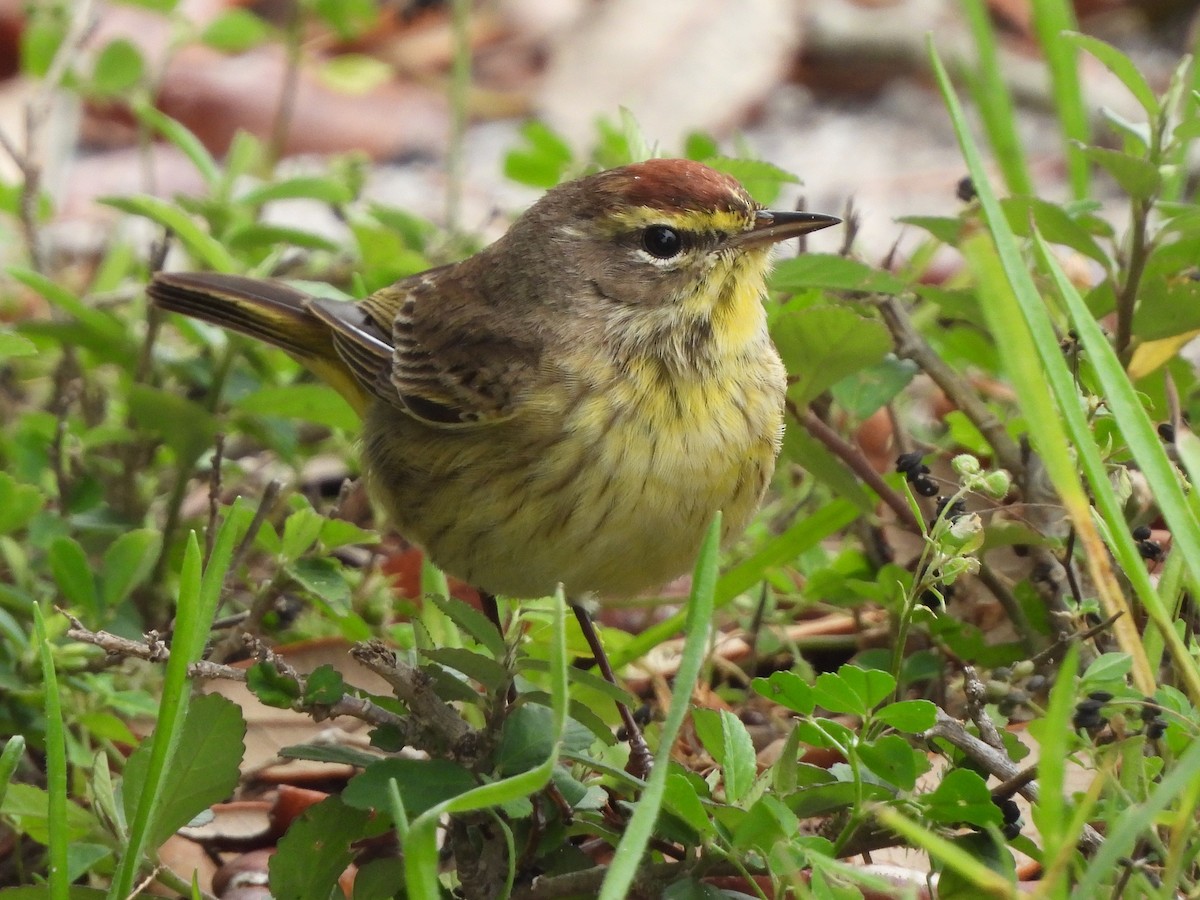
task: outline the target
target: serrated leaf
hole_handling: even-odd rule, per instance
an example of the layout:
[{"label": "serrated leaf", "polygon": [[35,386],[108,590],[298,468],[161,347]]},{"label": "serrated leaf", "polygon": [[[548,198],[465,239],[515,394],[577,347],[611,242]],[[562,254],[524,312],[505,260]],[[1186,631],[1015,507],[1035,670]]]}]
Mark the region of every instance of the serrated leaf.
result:
[{"label": "serrated leaf", "polygon": [[317,540],[325,524],[326,519],[310,507],[305,506],[295,510],[285,520],[283,533],[281,539],[281,555],[285,560],[292,561],[299,559]]},{"label": "serrated leaf", "polygon": [[123,602],[136,587],[145,581],[152,571],[161,549],[162,537],[161,532],[149,529],[138,529],[120,535],[105,552],[101,569],[101,582],[105,607],[110,609]]},{"label": "serrated leaf", "polygon": [[[178,744],[170,764],[170,789],[162,792],[147,839],[147,846],[157,848],[171,835],[213,804],[226,800],[237,786],[246,730],[239,706],[219,694],[206,694],[194,698],[189,705]],[[129,781],[129,770],[127,765],[125,789],[136,788]]]},{"label": "serrated leaf", "polygon": [[456,625],[468,634],[491,654],[493,658],[499,660],[505,657],[506,649],[503,637],[495,624],[485,615],[474,607],[456,598],[432,595],[428,598]]},{"label": "serrated leaf", "polygon": [[368,544],[373,545],[379,543],[379,534],[373,530],[365,529],[345,519],[330,518],[324,520],[319,537],[320,542],[326,549],[330,550],[349,545],[358,544]]},{"label": "serrated leaf", "polygon": [[347,582],[343,568],[338,561],[325,557],[304,557],[285,567],[285,571],[300,585],[309,591],[311,595],[337,615],[344,615],[349,612],[350,586]]},{"label": "serrated leaf", "polygon": [[304,694],[304,703],[329,705],[338,702],[347,693],[347,687],[340,673],[331,664],[322,664],[305,677]]},{"label": "serrated leaf", "polygon": [[714,826],[697,793],[696,789],[684,774],[672,773],[667,776],[663,799],[664,807],[679,818],[693,830],[702,841],[714,833]]},{"label": "serrated leaf", "polygon": [[772,336],[792,380],[788,390],[789,398],[801,409],[838,381],[865,368],[880,363],[892,349],[892,342],[885,326],[877,320],[868,319],[844,307],[823,306],[796,310],[786,310],[776,318],[772,328]]},{"label": "serrated leaf", "polygon": [[475,651],[461,648],[437,648],[421,652],[423,656],[431,660],[463,674],[478,682],[490,691],[507,682],[508,674],[504,666],[491,657]]},{"label": "serrated leaf", "polygon": [[247,670],[247,688],[264,704],[271,707],[283,709],[290,709],[294,703],[301,695],[300,686],[295,678],[285,675],[269,662],[257,662]]},{"label": "serrated leaf", "polygon": [[1089,685],[1095,685],[1107,682],[1123,680],[1130,673],[1132,666],[1132,660],[1128,654],[1115,652],[1108,652],[1096,657],[1088,666],[1081,678],[1081,690],[1087,690]]},{"label": "serrated leaf", "polygon": [[760,203],[769,206],[776,201],[784,184],[797,184],[802,181],[799,177],[771,163],[761,160],[716,156],[702,160],[707,166],[730,175],[737,179],[750,194]]},{"label": "serrated leaf", "polygon": [[553,711],[547,707],[524,705],[511,711],[503,725],[496,757],[496,767],[499,774],[509,776],[528,771],[544,764],[554,747]]},{"label": "serrated leaf", "polygon": [[363,838],[370,813],[346,805],[336,794],[311,807],[292,823],[284,837],[278,842],[276,854],[269,861],[269,876],[271,896],[280,900],[312,900],[329,897],[337,884],[339,878],[354,857],[353,843]]},{"label": "serrated leaf", "polygon": [[792,839],[799,831],[800,825],[795,813],[785,805],[782,800],[770,795],[765,795],[755,802],[737,825],[732,836],[733,847],[745,850],[756,849],[765,854],[779,841]]}]

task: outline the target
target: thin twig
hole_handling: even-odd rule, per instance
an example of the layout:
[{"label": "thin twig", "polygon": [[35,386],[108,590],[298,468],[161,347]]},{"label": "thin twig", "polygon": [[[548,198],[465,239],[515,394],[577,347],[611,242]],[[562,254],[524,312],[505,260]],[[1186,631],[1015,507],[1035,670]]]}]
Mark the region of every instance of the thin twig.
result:
[{"label": "thin twig", "polygon": [[907,502],[887,484],[883,478],[870,464],[859,448],[844,439],[831,428],[810,408],[806,408],[802,413],[790,399],[785,402],[789,411],[809,433],[849,467],[893,512],[904,527],[915,533],[921,533],[921,523],[917,520]]}]

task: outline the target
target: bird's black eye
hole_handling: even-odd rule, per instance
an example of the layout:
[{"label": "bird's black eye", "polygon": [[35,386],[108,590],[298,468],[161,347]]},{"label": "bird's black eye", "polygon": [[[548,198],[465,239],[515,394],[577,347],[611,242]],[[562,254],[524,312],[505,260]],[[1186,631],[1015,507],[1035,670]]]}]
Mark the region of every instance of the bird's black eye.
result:
[{"label": "bird's black eye", "polygon": [[653,256],[660,259],[669,259],[679,254],[684,249],[684,241],[680,232],[670,227],[662,225],[654,225],[645,229],[642,236],[642,247]]}]

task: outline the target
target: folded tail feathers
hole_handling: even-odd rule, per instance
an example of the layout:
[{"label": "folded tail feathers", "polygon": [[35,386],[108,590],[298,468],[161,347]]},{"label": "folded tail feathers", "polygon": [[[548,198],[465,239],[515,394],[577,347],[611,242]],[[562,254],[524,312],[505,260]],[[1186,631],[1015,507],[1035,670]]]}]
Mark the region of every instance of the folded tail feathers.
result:
[{"label": "folded tail feathers", "polygon": [[240,276],[209,273],[159,273],[148,288],[148,294],[157,306],[233,330],[282,349],[337,390],[361,413],[368,402],[368,395],[337,353],[329,325],[309,309],[311,296],[285,284]]}]

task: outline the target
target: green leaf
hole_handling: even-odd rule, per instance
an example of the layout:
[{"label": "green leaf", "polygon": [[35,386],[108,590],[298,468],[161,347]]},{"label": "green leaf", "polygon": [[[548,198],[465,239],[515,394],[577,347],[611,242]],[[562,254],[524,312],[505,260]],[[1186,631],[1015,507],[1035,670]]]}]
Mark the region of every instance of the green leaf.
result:
[{"label": "green leaf", "polygon": [[860,743],[856,750],[860,759],[876,776],[903,791],[911,791],[915,786],[917,777],[929,769],[929,765],[924,755],[917,752],[900,735],[890,734],[871,742]]},{"label": "green leaf", "polygon": [[686,824],[703,840],[714,834],[714,826],[699,797],[696,788],[685,775],[678,773],[671,773],[667,778],[664,790],[663,807],[679,818]]},{"label": "green leaf", "polygon": [[349,601],[351,592],[341,563],[334,559],[325,557],[305,557],[287,565],[284,569],[296,582],[336,615],[343,616],[350,613]]},{"label": "green leaf", "polygon": [[961,218],[922,216],[905,216],[897,219],[900,223],[913,225],[926,231],[937,240],[949,246],[956,246],[961,238],[965,224]]},{"label": "green leaf", "polygon": [[132,215],[145,217],[172,231],[177,238],[197,262],[217,272],[232,273],[238,268],[235,260],[220,241],[203,230],[188,214],[178,207],[158,198],[142,195],[103,198],[99,202]]},{"label": "green leaf", "polygon": [[141,53],[131,41],[121,38],[112,41],[103,48],[96,59],[90,86],[96,93],[104,97],[116,97],[128,91],[141,80],[144,73],[144,61]]},{"label": "green leaf", "polygon": [[1085,692],[1106,683],[1116,681],[1123,682],[1130,672],[1132,667],[1132,660],[1128,654],[1116,652],[1108,652],[1096,657],[1088,666],[1081,678],[1080,687],[1081,692]]},{"label": "green leaf", "polygon": [[326,519],[309,506],[304,506],[290,513],[285,521],[280,550],[282,558],[290,562],[299,559],[317,540],[325,524]]},{"label": "green leaf", "polygon": [[[50,799],[46,791],[39,787],[19,782],[10,784],[0,808],[0,814],[15,827],[17,832],[23,834],[44,845],[50,842],[48,815]],[[65,823],[67,839],[73,842],[100,832],[99,824],[90,811],[75,803],[67,803]]]},{"label": "green leaf", "polygon": [[1114,74],[1127,88],[1144,109],[1150,119],[1157,119],[1161,112],[1161,104],[1133,61],[1115,47],[1097,38],[1078,33],[1063,33],[1063,38],[1090,53]]},{"label": "green leaf", "polygon": [[501,660],[505,657],[507,650],[503,637],[495,624],[485,615],[474,607],[456,598],[432,595],[428,598],[456,625],[468,634],[491,654],[494,659]]},{"label": "green leaf", "polygon": [[794,839],[800,829],[800,824],[795,813],[778,798],[768,794],[758,799],[750,808],[734,830],[732,841],[734,847],[745,850],[755,849],[766,855],[777,842]]},{"label": "green leaf", "polygon": [[331,665],[325,664],[318,667],[305,677],[303,700],[305,704],[317,704],[330,705],[339,701],[347,692],[347,687],[340,673]]},{"label": "green leaf", "polygon": [[738,804],[747,797],[753,787],[757,771],[756,756],[752,740],[743,722],[734,714],[727,710],[720,710],[723,745],[722,762],[725,778],[726,797],[728,802]]},{"label": "green leaf", "polygon": [[719,156],[714,156],[701,160],[712,168],[730,175],[737,179],[758,202],[769,206],[776,201],[784,184],[797,184],[801,181],[797,176],[771,163],[760,160]]},{"label": "green leaf", "polygon": [[359,544],[379,544],[379,534],[374,531],[362,528],[347,520],[330,518],[324,520],[320,534],[319,539],[324,548],[331,550],[348,545]]},{"label": "green leaf", "polygon": [[1061,206],[1034,197],[1016,197],[1002,200],[1001,206],[1014,233],[1023,237],[1031,236],[1034,225],[1048,241],[1068,247],[1101,264],[1106,270],[1111,269],[1113,263],[1109,256],[1090,233],[1066,212]]},{"label": "green leaf", "polygon": [[301,695],[300,685],[295,678],[283,674],[270,662],[264,661],[253,664],[247,671],[247,688],[264,704],[271,707],[290,710]]},{"label": "green leaf", "polygon": [[496,757],[496,768],[501,775],[508,776],[531,770],[543,764],[554,749],[555,734],[551,724],[553,720],[553,710],[543,706],[524,705],[512,710],[504,721]]},{"label": "green leaf", "polygon": [[905,732],[913,734],[918,734],[932,727],[936,722],[936,705],[926,700],[906,700],[888,704],[873,714],[873,719]]},{"label": "green leaf", "polygon": [[52,541],[47,554],[51,572],[64,597],[72,605],[92,616],[100,614],[99,594],[90,561],[81,545],[73,538],[61,536]]},{"label": "green leaf", "polygon": [[[246,730],[239,706],[219,694],[206,694],[193,698],[186,713],[178,746],[172,759],[168,776],[170,788],[162,793],[153,814],[152,824],[147,836],[147,846],[157,848],[171,835],[213,804],[226,800],[237,786]],[[130,757],[125,770],[123,788],[124,796],[138,796],[145,777],[149,756],[149,740]],[[132,812],[127,803],[126,815],[131,818]]]},{"label": "green leaf", "polygon": [[767,678],[755,678],[750,685],[757,693],[801,715],[811,715],[815,706],[813,688],[798,675],[789,671],[776,671]]},{"label": "green leaf", "polygon": [[892,342],[885,326],[877,320],[868,319],[844,307],[823,306],[796,310],[784,310],[776,319],[772,328],[772,336],[792,380],[788,390],[789,399],[802,408],[840,380],[870,366],[880,363],[891,350]]},{"label": "green leaf", "polygon": [[0,328],[0,360],[8,358],[29,356],[37,354],[37,346],[27,338],[6,328]]},{"label": "green leaf", "polygon": [[330,897],[341,875],[354,857],[353,843],[363,838],[369,818],[369,812],[347,806],[336,794],[310,808],[294,821],[277,845],[277,851],[268,864],[271,896],[280,900],[316,900]]},{"label": "green leaf", "polygon": [[8,534],[25,527],[44,506],[47,499],[36,486],[17,482],[15,478],[7,472],[0,470],[0,535]]},{"label": "green leaf", "polygon": [[905,282],[887,272],[869,266],[856,260],[834,254],[807,253],[799,256],[779,261],[775,266],[770,279],[770,287],[774,290],[790,293],[816,288],[831,290],[892,294],[900,293],[907,289]]},{"label": "green leaf", "polygon": [[202,177],[206,186],[212,191],[220,180],[220,168],[209,151],[195,134],[180,122],[164,114],[149,102],[138,101],[133,104],[133,111],[141,122],[158,133],[179,150],[190,160]]},{"label": "green leaf", "polygon": [[968,824],[983,828],[990,825],[1001,826],[1003,817],[1000,810],[993,802],[985,781],[978,773],[965,769],[953,769],[947,773],[937,788],[921,798],[925,808],[926,815],[931,821],[944,824]]},{"label": "green leaf", "polygon": [[407,815],[413,819],[436,805],[471,790],[478,783],[470,771],[451,761],[439,759],[421,760],[391,758],[377,761],[349,781],[341,794],[342,799],[348,806],[365,811],[385,809],[384,799],[387,795],[389,779],[394,779],[399,789]]},{"label": "green leaf", "polygon": [[175,392],[142,384],[135,384],[130,387],[129,410],[133,421],[140,427],[160,437],[176,454],[181,465],[191,465],[210,447],[218,430],[216,421],[212,414],[202,406]]},{"label": "green leaf", "polygon": [[66,18],[60,16],[45,14],[29,17],[20,33],[21,65],[22,72],[34,78],[43,78],[48,72],[66,33]]},{"label": "green leaf", "polygon": [[[950,837],[951,844],[966,852],[970,857],[983,863],[987,868],[1008,879],[1013,888],[1013,896],[1019,895],[1016,890],[1017,872],[1012,852],[990,833],[974,832]],[[978,900],[982,892],[977,882],[965,876],[953,867],[945,867],[938,877],[937,900]]]},{"label": "green leaf", "polygon": [[840,667],[837,673],[822,673],[816,680],[814,687],[814,697],[818,705],[832,712],[861,716],[865,716],[879,703],[895,690],[895,679],[885,671],[872,669],[868,670],[847,664]]},{"label": "green leaf", "polygon": [[138,529],[120,535],[105,552],[101,568],[101,583],[103,591],[103,602],[106,608],[111,609],[125,600],[136,586],[142,584],[150,574],[156,562],[161,548],[162,536],[160,531],[149,529]]},{"label": "green leaf", "polygon": [[373,0],[315,0],[311,5],[314,12],[336,31],[339,38],[347,40],[360,36],[376,22],[380,14]]},{"label": "green leaf", "polygon": [[1119,151],[1101,147],[1083,146],[1081,151],[1085,157],[1103,168],[1133,200],[1147,200],[1157,193],[1161,185],[1161,176],[1158,168],[1148,160]]},{"label": "green leaf", "polygon": [[200,41],[224,53],[241,53],[261,44],[271,37],[273,30],[263,19],[244,9],[234,8],[222,12],[209,22],[200,35]]},{"label": "green leaf", "polygon": [[310,250],[318,250],[333,253],[341,248],[335,241],[313,232],[291,227],[259,222],[254,222],[232,227],[224,235],[224,245],[234,251],[274,250],[279,247],[288,245]]},{"label": "green leaf", "polygon": [[539,188],[549,188],[559,184],[573,159],[570,147],[563,138],[539,120],[530,120],[521,126],[520,133],[527,146],[508,151],[504,161],[504,173],[506,177],[519,183]]},{"label": "green leaf", "polygon": [[[443,647],[422,651],[422,655],[433,661],[459,672],[473,679],[491,691],[506,683],[509,677],[505,666],[488,655],[462,648]],[[545,753],[538,761],[545,758]]]},{"label": "green leaf", "polygon": [[345,184],[330,177],[310,176],[298,176],[277,181],[266,182],[248,190],[239,197],[239,202],[256,207],[278,200],[299,199],[315,200],[333,205],[338,205],[350,202],[353,198],[353,194]]}]

